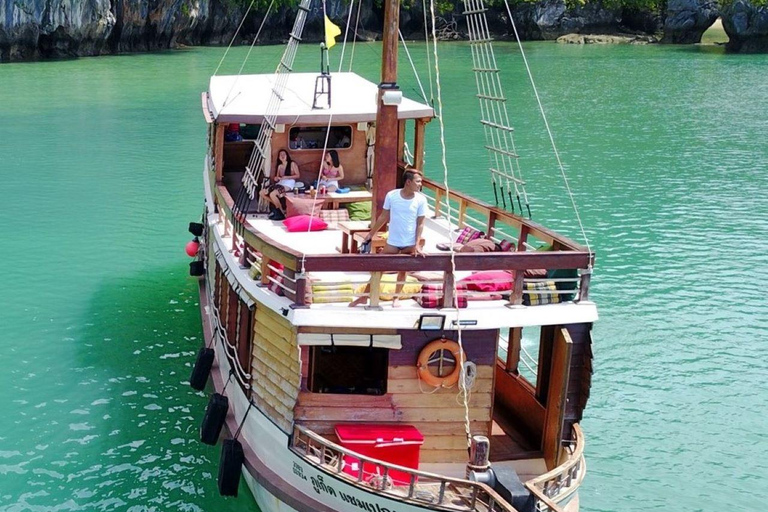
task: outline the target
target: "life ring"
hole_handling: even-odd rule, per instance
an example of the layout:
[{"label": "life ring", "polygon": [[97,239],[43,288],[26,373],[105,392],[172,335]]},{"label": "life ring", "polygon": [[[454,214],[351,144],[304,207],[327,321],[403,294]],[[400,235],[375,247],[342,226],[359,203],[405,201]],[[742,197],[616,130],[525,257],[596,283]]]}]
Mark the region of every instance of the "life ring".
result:
[{"label": "life ring", "polygon": [[[457,342],[444,338],[440,338],[427,344],[421,351],[418,357],[417,364],[417,372],[419,379],[434,387],[440,387],[447,388],[452,386],[458,382],[464,360],[461,348]],[[446,376],[437,376],[432,374],[429,369],[429,364],[432,357],[436,352],[446,351],[450,351],[454,359],[454,367],[452,372]]]}]

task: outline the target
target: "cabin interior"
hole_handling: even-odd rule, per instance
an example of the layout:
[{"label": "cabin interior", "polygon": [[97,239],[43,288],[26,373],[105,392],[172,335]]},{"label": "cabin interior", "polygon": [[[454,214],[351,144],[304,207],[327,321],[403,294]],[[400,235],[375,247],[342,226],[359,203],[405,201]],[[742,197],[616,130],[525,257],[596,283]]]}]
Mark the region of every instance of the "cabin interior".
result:
[{"label": "cabin interior", "polygon": [[[272,133],[270,169],[276,159],[277,152],[281,149],[288,149],[291,159],[297,163],[301,176],[298,180],[308,189],[318,178],[323,150],[327,138],[327,148],[336,150],[344,170],[344,178],[339,185],[357,190],[367,190],[368,169],[367,165],[369,124],[361,121],[361,123],[332,124],[329,130],[327,124],[282,126],[281,131]],[[232,197],[237,197],[242,187],[242,178],[254,148],[254,142],[260,132],[260,125],[238,123],[224,126],[223,159],[223,170],[221,181],[226,187]],[[255,200],[248,208],[248,213],[256,213],[259,209]],[[239,136],[227,135],[236,129]]]}]

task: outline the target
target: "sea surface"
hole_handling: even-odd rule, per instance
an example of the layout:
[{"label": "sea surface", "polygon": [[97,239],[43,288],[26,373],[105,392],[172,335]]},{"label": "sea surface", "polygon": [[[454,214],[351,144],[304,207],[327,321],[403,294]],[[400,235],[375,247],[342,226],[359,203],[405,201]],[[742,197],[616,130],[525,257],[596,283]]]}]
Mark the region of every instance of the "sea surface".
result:
[{"label": "sea surface", "polygon": [[[216,490],[219,450],[196,441],[207,395],[190,390],[186,380],[201,337],[195,282],[187,275],[187,222],[199,220],[203,204],[202,175],[205,133],[199,98],[224,51],[219,48],[193,48],[172,52],[0,66],[0,260],[4,269],[0,297],[0,511],[257,511],[245,489],[237,499],[221,499]],[[768,55],[726,55],[719,47],[577,46],[537,43],[524,46],[589,242],[598,254],[591,295],[600,306],[601,319],[594,329],[595,375],[583,426],[587,436],[588,477],[581,490],[582,511],[759,511],[768,503],[768,385]],[[581,239],[581,233],[516,46],[495,45],[534,219]],[[439,62],[450,186],[493,201],[467,44],[457,43],[440,47]],[[379,44],[362,44],[355,47],[353,69],[377,82]],[[243,73],[273,72],[282,47],[255,48]],[[428,125],[427,175],[442,177],[438,121]],[[425,51],[423,43],[409,47],[427,95],[431,97]],[[419,86],[403,53],[400,82],[407,96],[419,97]],[[319,70],[317,47],[307,45],[298,52],[297,69]],[[220,73],[237,73],[248,48],[235,48],[223,63]],[[332,67],[336,69],[341,47],[332,49]]]}]

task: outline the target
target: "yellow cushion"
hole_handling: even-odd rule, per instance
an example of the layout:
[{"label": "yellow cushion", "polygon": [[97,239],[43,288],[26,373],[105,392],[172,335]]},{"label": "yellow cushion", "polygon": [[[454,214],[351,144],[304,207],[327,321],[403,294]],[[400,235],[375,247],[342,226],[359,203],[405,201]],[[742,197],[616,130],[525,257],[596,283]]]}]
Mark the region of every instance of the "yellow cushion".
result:
[{"label": "yellow cushion", "polygon": [[312,283],[312,303],[348,303],[353,301],[354,288],[352,284],[350,283],[335,285],[324,285],[320,283]]},{"label": "yellow cushion", "polygon": [[[397,278],[397,274],[386,274],[381,277],[380,296],[380,300],[389,301],[393,300],[394,296]],[[407,276],[403,289],[399,297],[401,299],[408,299],[421,291],[421,284],[414,276]],[[365,293],[366,284],[362,284],[354,291],[358,294]]]}]

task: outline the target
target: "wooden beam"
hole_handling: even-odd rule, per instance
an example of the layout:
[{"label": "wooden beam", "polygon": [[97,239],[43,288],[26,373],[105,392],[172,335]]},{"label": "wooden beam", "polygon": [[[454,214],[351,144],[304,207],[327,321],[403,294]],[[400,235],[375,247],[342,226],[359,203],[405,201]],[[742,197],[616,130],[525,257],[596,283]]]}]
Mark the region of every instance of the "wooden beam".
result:
[{"label": "wooden beam", "polygon": [[373,272],[371,276],[370,285],[370,289],[369,306],[373,308],[379,307],[380,296],[381,290],[381,282],[382,272]]},{"label": "wooden beam", "polygon": [[428,118],[420,118],[415,120],[414,139],[414,167],[423,173],[425,140],[425,128],[430,119]]},{"label": "wooden beam", "polygon": [[550,374],[551,376],[547,401],[542,448],[546,465],[549,471],[559,465],[561,454],[561,442],[563,435],[563,424],[567,394],[567,388],[570,370],[570,363],[573,344],[567,329],[561,327],[556,330]]},{"label": "wooden beam", "polygon": [[374,167],[372,213],[372,220],[376,219],[382,210],[385,196],[390,191],[396,188],[399,125],[398,127],[398,105],[384,105],[382,98],[385,92],[399,90],[396,85],[397,79],[397,63],[398,47],[399,1],[387,1],[384,8],[384,21],[382,37],[382,57],[381,80],[377,97],[376,138],[374,153]]},{"label": "wooden beam", "polygon": [[509,328],[507,357],[506,362],[506,371],[515,374],[519,373],[518,364],[519,366],[522,334],[522,327]]},{"label": "wooden beam", "polygon": [[[366,255],[346,254],[307,256],[305,260],[305,271],[409,271],[429,270],[436,271],[452,271],[451,254],[429,254],[422,259],[407,255],[370,254]],[[589,253],[575,252],[545,252],[527,251],[529,252],[483,253],[455,253],[456,270],[520,270],[540,268],[557,269],[584,268],[589,260]]]}]

